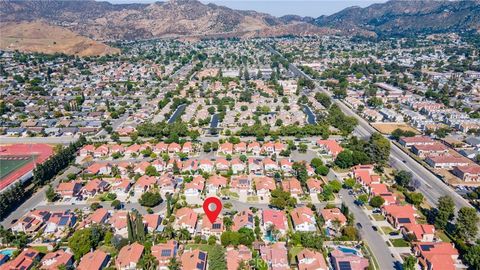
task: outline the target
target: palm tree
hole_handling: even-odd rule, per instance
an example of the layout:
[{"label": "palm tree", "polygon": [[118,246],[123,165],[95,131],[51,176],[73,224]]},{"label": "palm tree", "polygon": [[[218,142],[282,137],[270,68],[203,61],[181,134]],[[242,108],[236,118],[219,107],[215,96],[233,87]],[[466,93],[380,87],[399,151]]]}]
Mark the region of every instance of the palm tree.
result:
[{"label": "palm tree", "polygon": [[167,266],[169,270],[180,270],[182,265],[181,266],[181,262],[176,259],[176,257],[172,257],[169,262],[168,266]]},{"label": "palm tree", "polygon": [[191,236],[190,232],[187,229],[183,228],[179,230],[177,234],[178,240],[181,241],[183,240],[185,244],[189,239],[190,241]]}]

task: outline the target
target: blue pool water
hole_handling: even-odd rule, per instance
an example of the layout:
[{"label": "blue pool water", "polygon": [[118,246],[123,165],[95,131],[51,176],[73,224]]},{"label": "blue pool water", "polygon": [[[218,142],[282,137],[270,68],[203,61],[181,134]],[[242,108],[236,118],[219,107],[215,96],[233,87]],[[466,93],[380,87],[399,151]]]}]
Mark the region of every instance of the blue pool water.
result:
[{"label": "blue pool water", "polygon": [[343,252],[346,253],[355,254],[353,255],[358,255],[357,249],[356,251],[355,249],[341,246],[339,246],[338,249]]},{"label": "blue pool water", "polygon": [[0,250],[0,254],[10,256],[8,257],[12,257],[12,255],[14,251],[13,249],[3,249],[5,250]]}]

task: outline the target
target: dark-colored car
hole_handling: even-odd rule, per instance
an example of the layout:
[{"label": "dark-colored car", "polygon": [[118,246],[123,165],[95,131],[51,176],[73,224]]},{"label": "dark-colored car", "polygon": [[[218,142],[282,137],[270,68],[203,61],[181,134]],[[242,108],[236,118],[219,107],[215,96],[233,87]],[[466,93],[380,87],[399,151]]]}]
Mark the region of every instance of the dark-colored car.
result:
[{"label": "dark-colored car", "polygon": [[374,231],[378,231],[378,228],[376,226],[372,226],[372,228]]},{"label": "dark-colored car", "polygon": [[361,223],[356,223],[356,225],[358,228],[362,228],[362,227]]}]

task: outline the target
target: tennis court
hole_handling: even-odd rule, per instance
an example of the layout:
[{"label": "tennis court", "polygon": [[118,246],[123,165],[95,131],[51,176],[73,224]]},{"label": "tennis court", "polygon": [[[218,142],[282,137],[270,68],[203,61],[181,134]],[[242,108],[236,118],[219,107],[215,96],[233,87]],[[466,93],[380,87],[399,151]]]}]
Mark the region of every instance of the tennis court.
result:
[{"label": "tennis court", "polygon": [[32,157],[31,156],[25,157],[27,156],[4,156],[0,157],[0,180],[1,180],[16,170],[22,167],[26,164],[32,161]]}]

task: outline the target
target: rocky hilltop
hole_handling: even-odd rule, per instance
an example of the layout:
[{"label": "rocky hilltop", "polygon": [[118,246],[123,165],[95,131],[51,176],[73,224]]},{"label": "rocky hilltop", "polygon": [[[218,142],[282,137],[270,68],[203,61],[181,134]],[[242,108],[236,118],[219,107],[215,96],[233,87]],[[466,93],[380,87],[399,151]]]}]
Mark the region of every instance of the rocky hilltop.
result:
[{"label": "rocky hilltop", "polygon": [[41,20],[54,25],[65,27],[77,33],[97,40],[142,39],[161,37],[188,36],[192,35],[197,36],[219,35],[220,34],[242,36],[262,35],[270,33],[283,34],[291,34],[301,26],[310,34],[324,33],[328,30],[294,19],[286,21],[267,14],[251,11],[240,11],[212,4],[206,5],[196,0],[173,0],[148,4],[114,4],[89,0],[81,1],[35,0],[1,0],[0,5],[0,14],[3,22],[13,22]]},{"label": "rocky hilltop", "polygon": [[355,33],[359,31],[372,31],[379,35],[387,36],[398,35],[408,35],[422,33],[438,33],[454,31],[466,31],[470,30],[479,32],[480,28],[480,0],[474,0],[448,1],[443,0],[439,1],[433,0],[414,0],[410,1],[400,0],[392,0],[385,3],[371,5],[365,8],[355,7],[351,7],[329,16],[322,16],[317,18],[314,23],[319,26],[334,28],[349,33]]}]

